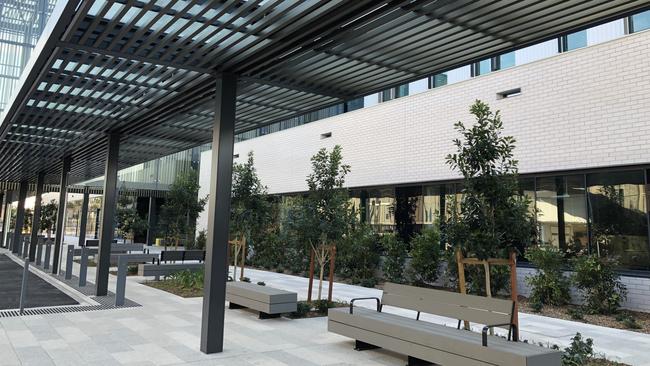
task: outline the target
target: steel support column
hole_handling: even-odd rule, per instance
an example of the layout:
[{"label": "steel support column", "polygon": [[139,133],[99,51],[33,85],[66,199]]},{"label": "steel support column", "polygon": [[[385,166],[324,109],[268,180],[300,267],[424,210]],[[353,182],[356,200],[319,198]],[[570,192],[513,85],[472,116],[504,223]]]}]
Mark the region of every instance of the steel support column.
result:
[{"label": "steel support column", "polygon": [[68,175],[71,165],[71,158],[67,157],[63,158],[59,190],[59,196],[57,212],[57,217],[55,233],[55,239],[54,250],[52,260],[52,274],[58,274],[61,253],[61,249],[64,239],[64,234],[65,222],[64,224],[67,195],[67,189]]},{"label": "steel support column", "polygon": [[6,191],[5,196],[4,206],[1,208],[4,210],[3,229],[3,233],[1,241],[2,247],[8,248],[8,238],[11,219],[11,204],[13,199],[14,191]]},{"label": "steel support column", "polygon": [[89,199],[89,191],[86,186],[84,189],[82,205],[81,210],[80,224],[79,243],[78,241],[79,246],[83,246],[85,244],[87,224],[88,217]]},{"label": "steel support column", "polygon": [[13,239],[12,242],[12,253],[20,255],[22,252],[22,229],[24,225],[25,217],[25,202],[27,194],[28,188],[28,181],[20,181],[18,203]]},{"label": "steel support column", "polygon": [[2,219],[2,223],[0,227],[0,231],[2,234],[0,237],[0,247],[4,247],[4,238],[6,235],[5,229],[6,215],[6,201],[8,194],[7,190],[6,191],[0,192],[0,216]]},{"label": "steel support column", "polygon": [[217,78],[215,98],[216,102],[213,130],[212,153],[212,167],[210,181],[205,269],[204,291],[202,317],[201,342],[200,348],[203,353],[211,353],[223,352],[225,296],[228,271],[227,253],[229,234],[230,198],[231,192],[236,100],[236,93],[237,77],[232,74],[222,74]]},{"label": "steel support column", "polygon": [[101,219],[101,227],[99,239],[98,261],[96,275],[96,287],[95,292],[97,296],[106,296],[108,292],[108,279],[110,264],[110,260],[111,246],[114,235],[114,230],[115,214],[117,198],[117,178],[118,168],[119,146],[120,138],[119,134],[111,133],[107,139],[107,157],[105,166],[104,183],[104,194],[102,202]]},{"label": "steel support column", "polygon": [[149,199],[148,218],[147,216],[148,224],[146,241],[146,245],[154,245],[155,237],[156,233],[155,232],[155,225],[157,213],[157,205],[156,198],[152,196]]},{"label": "steel support column", "polygon": [[38,243],[38,235],[40,231],[40,221],[42,205],[42,197],[44,185],[44,181],[45,177],[44,173],[39,173],[37,180],[35,200],[32,223],[31,236],[29,251],[29,261],[32,262],[35,260],[36,250]]}]

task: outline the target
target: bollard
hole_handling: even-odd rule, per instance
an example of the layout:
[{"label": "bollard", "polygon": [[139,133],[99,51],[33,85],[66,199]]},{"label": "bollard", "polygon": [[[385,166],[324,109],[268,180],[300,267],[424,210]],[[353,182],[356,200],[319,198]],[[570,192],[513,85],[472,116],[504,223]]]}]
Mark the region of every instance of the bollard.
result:
[{"label": "bollard", "polygon": [[29,253],[29,248],[30,244],[29,237],[25,237],[24,239],[23,237],[22,251],[23,257],[27,257]]},{"label": "bollard", "polygon": [[24,261],[24,265],[22,283],[21,288],[20,301],[19,303],[20,315],[23,315],[25,303],[27,299],[26,300],[27,293],[26,295],[27,289],[27,284],[29,272],[29,258],[25,256]]},{"label": "bollard", "polygon": [[86,246],[82,247],[80,266],[79,279],[79,287],[84,287],[86,284],[87,273],[88,261],[88,255],[89,257],[88,251]]},{"label": "bollard", "polygon": [[45,255],[43,267],[45,270],[49,269],[50,263],[51,244],[49,241],[48,241],[45,246]]},{"label": "bollard", "polygon": [[38,241],[36,255],[36,265],[41,265],[42,260],[41,262],[43,247],[43,240],[39,238]]},{"label": "bollard", "polygon": [[126,279],[128,263],[128,257],[119,255],[118,258],[118,265],[117,278],[115,298],[115,306],[123,306],[125,302],[125,293]]},{"label": "bollard", "polygon": [[68,245],[67,248],[66,266],[65,275],[65,279],[68,280],[72,278],[72,273],[74,254],[74,245]]}]

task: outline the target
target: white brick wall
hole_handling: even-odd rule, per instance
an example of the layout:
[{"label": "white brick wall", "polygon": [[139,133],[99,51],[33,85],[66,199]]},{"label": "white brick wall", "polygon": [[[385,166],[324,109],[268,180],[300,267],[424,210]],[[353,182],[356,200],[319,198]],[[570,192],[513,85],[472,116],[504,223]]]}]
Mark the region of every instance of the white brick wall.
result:
[{"label": "white brick wall", "polygon": [[[342,146],[345,160],[353,168],[347,179],[347,186],[354,187],[433,181],[458,178],[446,165],[444,157],[454,150],[451,140],[459,135],[452,128],[458,119],[471,124],[468,108],[476,98],[488,102],[494,110],[501,110],[506,132],[517,139],[516,157],[520,160],[520,172],[525,173],[650,163],[650,101],[650,32],[642,32],[615,40],[421,93],[236,144],[235,151],[241,163],[250,150],[255,151],[256,166],[262,180],[271,193],[306,191],[305,179],[310,169],[309,159],[321,147]],[[629,290],[627,308],[650,311],[650,279],[623,277]],[[210,152],[203,152],[201,166],[201,196],[206,195],[209,186]],[[521,87],[522,95],[507,99],[497,99],[497,93]],[[527,293],[523,279],[530,270],[521,268],[519,275],[520,292]],[[332,138],[321,140],[320,134],[332,132]],[[202,216],[199,227],[207,220]]]},{"label": "white brick wall", "polygon": [[[250,150],[254,151],[259,174],[271,193],[280,193],[306,190],[305,178],[309,171],[309,159],[319,148],[342,144],[345,161],[353,167],[346,184],[351,187],[440,180],[457,177],[445,164],[444,156],[454,150],[451,141],[458,136],[452,126],[458,119],[471,124],[468,108],[476,98],[485,101],[494,109],[501,110],[506,131],[517,139],[516,157],[520,160],[521,173],[644,163],[650,162],[650,105],[647,101],[650,90],[650,32],[643,32],[619,39],[421,93],[236,144],[235,151],[243,161]],[[498,100],[496,93],[520,87],[523,91],[519,97]],[[320,134],[332,131],[332,138],[321,140]]]}]

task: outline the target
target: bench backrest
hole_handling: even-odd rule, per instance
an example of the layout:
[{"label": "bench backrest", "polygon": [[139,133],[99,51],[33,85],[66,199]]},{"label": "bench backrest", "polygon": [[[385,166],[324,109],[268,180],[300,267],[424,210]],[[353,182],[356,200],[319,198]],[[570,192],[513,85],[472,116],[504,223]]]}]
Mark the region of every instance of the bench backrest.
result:
[{"label": "bench backrest", "polygon": [[201,250],[185,250],[183,260],[187,261],[190,260],[203,261],[205,258],[205,252]]},{"label": "bench backrest", "polygon": [[383,305],[393,306],[456,319],[490,325],[511,323],[514,310],[514,302],[510,300],[498,299],[472,295],[468,295],[452,292],[403,285],[385,282],[382,300]]},{"label": "bench backrest", "polygon": [[185,251],[161,251],[160,254],[160,261],[182,261],[183,259],[183,252]]}]

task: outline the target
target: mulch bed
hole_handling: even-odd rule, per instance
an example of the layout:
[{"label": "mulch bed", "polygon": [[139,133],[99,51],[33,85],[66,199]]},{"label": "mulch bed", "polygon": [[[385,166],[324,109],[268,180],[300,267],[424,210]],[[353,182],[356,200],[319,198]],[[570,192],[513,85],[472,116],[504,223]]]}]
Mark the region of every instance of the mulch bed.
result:
[{"label": "mulch bed", "polygon": [[533,311],[527,298],[519,296],[519,310],[520,312],[544,316],[596,325],[617,329],[623,329],[648,334],[650,334],[650,313],[648,313],[624,310],[629,314],[635,318],[637,322],[641,327],[640,329],[634,329],[626,328],[622,322],[616,320],[615,315],[598,315],[584,314],[584,319],[574,319],[568,314],[569,309],[578,310],[580,307],[574,305],[560,306],[555,306],[545,305],[539,313]]},{"label": "mulch bed", "polygon": [[203,297],[203,288],[193,287],[195,288],[187,288],[181,287],[177,285],[170,281],[163,280],[159,281],[147,281],[142,284],[161,290],[165,291],[184,298],[199,297]]}]

